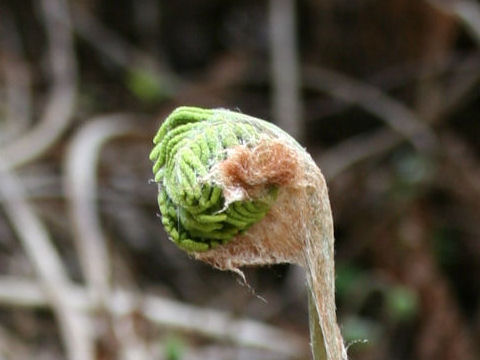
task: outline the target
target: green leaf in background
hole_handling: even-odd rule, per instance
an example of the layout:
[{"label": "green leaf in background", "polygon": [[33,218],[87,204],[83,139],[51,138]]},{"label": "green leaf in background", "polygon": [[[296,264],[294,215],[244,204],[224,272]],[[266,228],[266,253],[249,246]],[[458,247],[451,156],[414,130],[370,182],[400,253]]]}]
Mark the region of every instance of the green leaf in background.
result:
[{"label": "green leaf in background", "polygon": [[402,286],[396,286],[387,290],[386,295],[386,305],[389,316],[393,319],[397,321],[405,321],[410,319],[416,315],[418,309],[417,298],[415,293],[410,289],[406,287]]},{"label": "green leaf in background", "polygon": [[127,71],[126,81],[126,85],[133,95],[143,102],[151,104],[158,102],[169,96],[168,90],[164,85],[162,79],[155,72],[143,69],[134,68]]},{"label": "green leaf in background", "polygon": [[185,345],[183,341],[177,337],[171,336],[173,337],[169,337],[166,341],[165,348],[165,359],[168,360],[181,360],[185,351]]}]

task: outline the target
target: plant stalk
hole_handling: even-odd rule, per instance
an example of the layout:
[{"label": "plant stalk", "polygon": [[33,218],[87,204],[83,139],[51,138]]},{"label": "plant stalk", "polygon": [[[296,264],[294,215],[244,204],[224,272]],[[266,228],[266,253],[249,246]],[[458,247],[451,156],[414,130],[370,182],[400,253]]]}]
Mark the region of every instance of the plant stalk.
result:
[{"label": "plant stalk", "polygon": [[312,289],[308,285],[308,306],[309,316],[310,338],[310,343],[312,351],[313,356],[313,360],[327,360],[327,356],[325,347],[323,334],[320,325],[320,321],[318,313],[316,308],[315,301],[313,295]]}]

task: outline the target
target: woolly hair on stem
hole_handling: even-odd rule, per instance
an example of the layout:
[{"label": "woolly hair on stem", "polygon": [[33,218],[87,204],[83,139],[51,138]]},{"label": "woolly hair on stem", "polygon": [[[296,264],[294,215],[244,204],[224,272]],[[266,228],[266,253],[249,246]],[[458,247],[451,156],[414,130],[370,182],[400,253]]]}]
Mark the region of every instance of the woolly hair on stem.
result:
[{"label": "woolly hair on stem", "polygon": [[204,109],[193,107],[180,107],[171,113],[163,123],[154,139],[154,147],[149,157],[154,163],[153,170],[158,187],[158,201],[163,224],[171,240],[194,257],[222,270],[230,270],[240,273],[241,266],[286,263],[298,264],[306,269],[310,301],[310,323],[314,359],[345,360],[347,356],[336,318],[334,279],[334,244],[333,223],[327,188],[323,175],[309,154],[289,135],[271,123],[243,114],[223,109]]}]

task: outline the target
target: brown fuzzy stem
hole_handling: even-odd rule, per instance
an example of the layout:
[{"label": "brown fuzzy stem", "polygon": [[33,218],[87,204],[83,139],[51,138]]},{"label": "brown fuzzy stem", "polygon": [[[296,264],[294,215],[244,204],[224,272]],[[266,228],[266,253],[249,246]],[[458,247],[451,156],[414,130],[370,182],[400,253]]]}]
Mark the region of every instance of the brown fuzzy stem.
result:
[{"label": "brown fuzzy stem", "polygon": [[230,194],[240,195],[246,198],[251,197],[272,185],[279,187],[278,197],[266,216],[243,234],[239,235],[228,243],[212,250],[193,254],[196,258],[204,261],[220,269],[240,272],[239,267],[247,265],[259,265],[281,263],[295,263],[306,268],[308,285],[313,306],[310,315],[314,322],[311,326],[313,343],[312,348],[315,359],[338,360],[347,360],[346,352],[336,319],[334,272],[334,246],[333,223],[326,184],[322,174],[310,156],[301,148],[279,139],[265,139],[257,147],[252,149],[242,146],[235,147],[225,161],[214,169],[217,173],[213,175],[221,185],[227,202]]},{"label": "brown fuzzy stem", "polygon": [[[318,167],[314,186],[306,189],[306,197],[309,204],[308,207],[311,212],[309,230],[305,237],[305,245],[304,249],[308,288],[311,293],[317,314],[310,313],[310,317],[318,316],[319,323],[324,343],[324,348],[327,360],[346,360],[347,356],[342,337],[338,326],[336,317],[335,294],[334,251],[334,241],[333,222],[326,183]],[[315,354],[315,335],[312,331],[312,344],[315,359],[322,359],[323,354]]]}]

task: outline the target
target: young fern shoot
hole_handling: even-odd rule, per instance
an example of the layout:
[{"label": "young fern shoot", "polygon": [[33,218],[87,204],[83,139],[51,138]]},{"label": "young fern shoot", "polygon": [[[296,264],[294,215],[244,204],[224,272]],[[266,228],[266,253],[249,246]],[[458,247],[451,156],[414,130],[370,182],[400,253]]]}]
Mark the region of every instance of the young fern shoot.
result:
[{"label": "young fern shoot", "polygon": [[163,224],[172,241],[195,258],[206,262],[219,269],[239,272],[241,266],[286,263],[298,264],[306,269],[310,301],[310,323],[314,359],[347,360],[347,355],[336,319],[334,279],[334,246],[333,223],[326,184],[321,172],[309,154],[289,135],[271,123],[243,114],[223,109],[204,109],[193,107],[179,107],[166,118],[154,139],[154,147],[149,157],[154,163],[153,170],[158,187],[158,201]]}]

